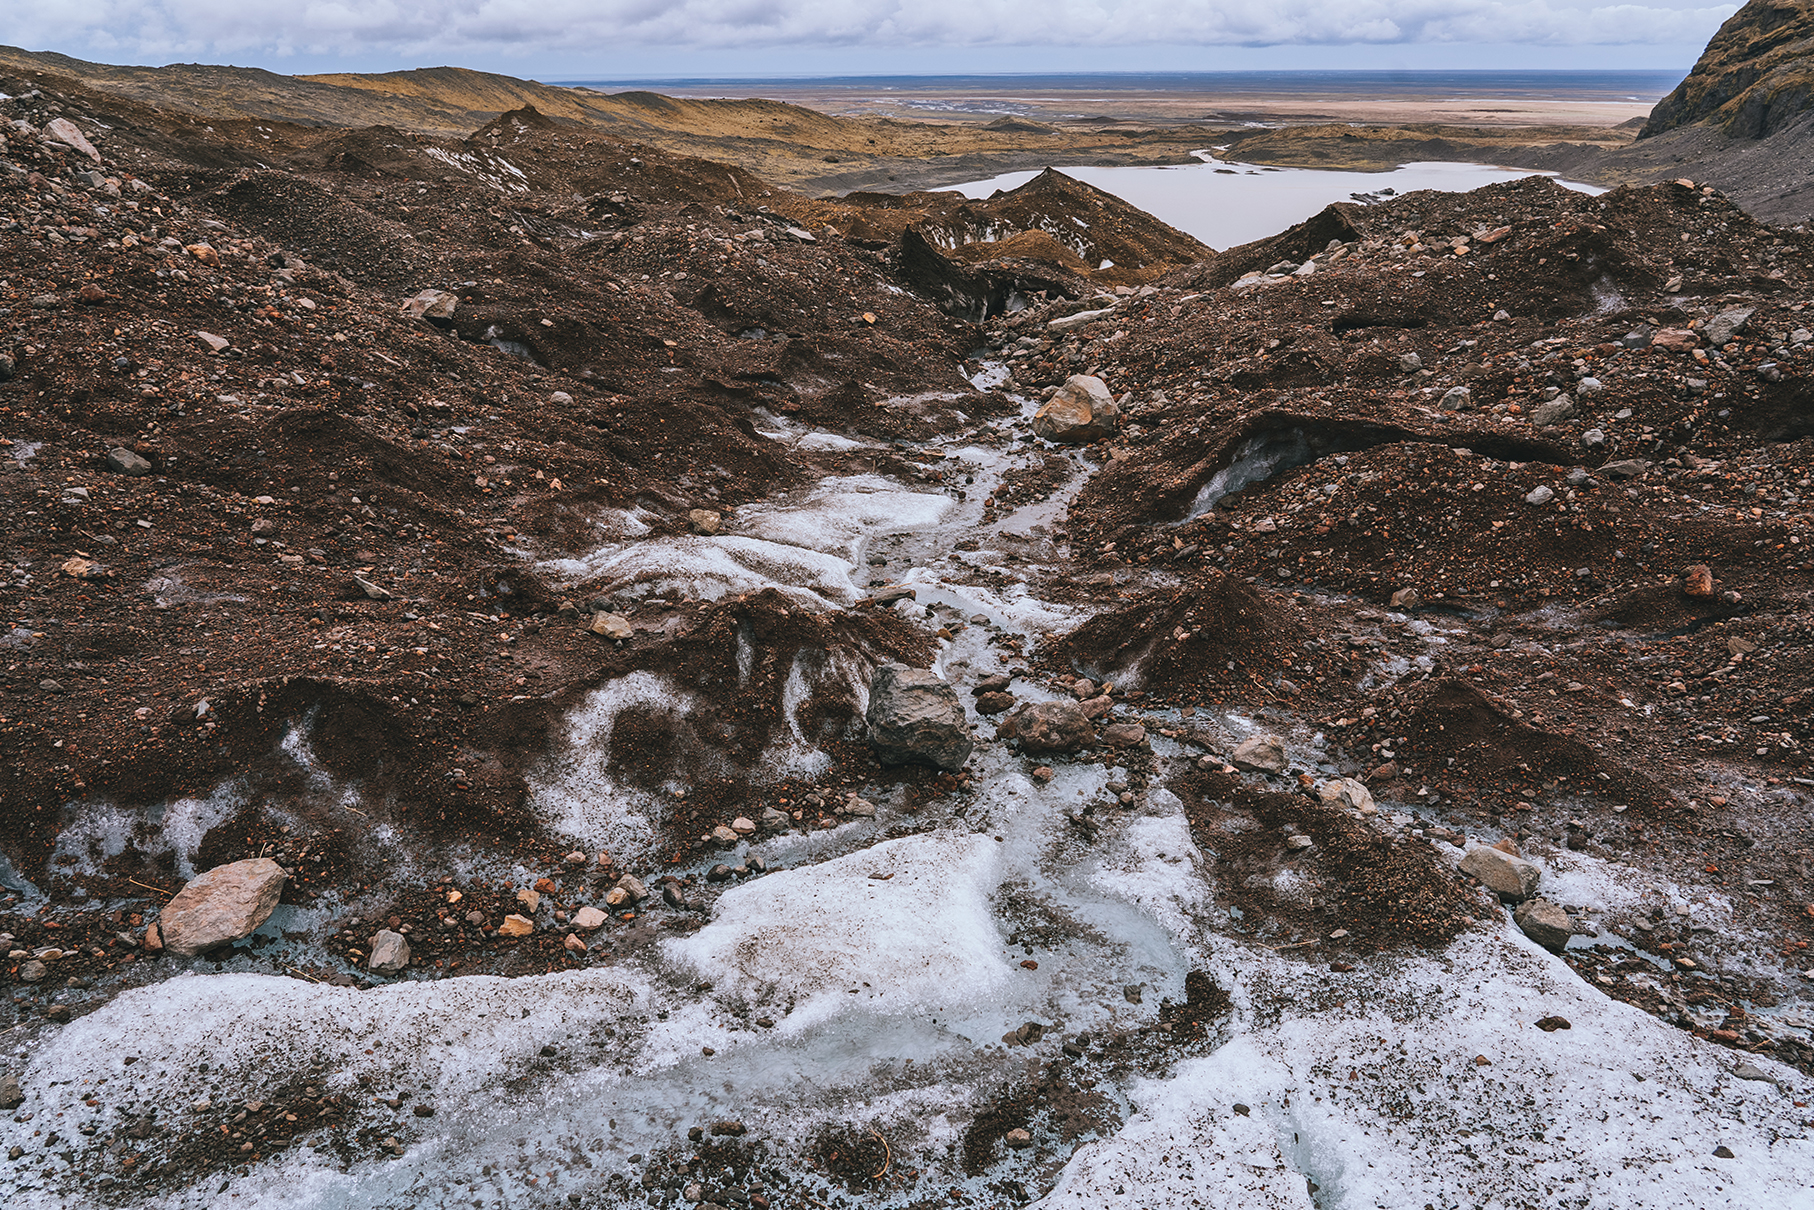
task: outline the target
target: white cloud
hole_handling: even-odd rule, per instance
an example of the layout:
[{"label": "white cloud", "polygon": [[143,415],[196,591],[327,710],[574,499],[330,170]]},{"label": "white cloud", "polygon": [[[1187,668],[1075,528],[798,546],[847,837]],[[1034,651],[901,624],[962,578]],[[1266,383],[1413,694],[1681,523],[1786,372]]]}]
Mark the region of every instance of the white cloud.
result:
[{"label": "white cloud", "polygon": [[276,6],[233,0],[59,0],[55,3],[7,5],[0,17],[0,41],[40,49],[82,48],[135,62],[283,56],[399,56],[422,62],[512,56],[567,59],[640,47],[705,50],[792,47],[934,48],[947,47],[1285,46],[1479,44],[1542,46],[1699,44],[1736,6],[1571,3],[1567,0],[1096,0],[309,0]]}]

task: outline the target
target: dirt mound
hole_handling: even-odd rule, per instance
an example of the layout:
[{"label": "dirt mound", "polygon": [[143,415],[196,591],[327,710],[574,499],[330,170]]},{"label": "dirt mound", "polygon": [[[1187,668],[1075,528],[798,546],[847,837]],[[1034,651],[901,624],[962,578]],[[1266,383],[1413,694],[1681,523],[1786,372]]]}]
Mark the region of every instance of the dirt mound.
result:
[{"label": "dirt mound", "polygon": [[[1204,769],[1172,782],[1184,799],[1194,839],[1212,857],[1219,905],[1240,911],[1237,928],[1268,943],[1310,941],[1292,950],[1306,957],[1326,959],[1350,951],[1377,951],[1405,945],[1436,946],[1453,939],[1487,914],[1487,907],[1423,841],[1388,836],[1355,817],[1304,794],[1289,794],[1245,784],[1235,776]],[[1310,845],[1292,844],[1293,837],[1308,837]]]},{"label": "dirt mound", "polygon": [[1111,682],[1123,690],[1137,688],[1166,696],[1221,697],[1248,687],[1256,677],[1268,683],[1292,664],[1309,632],[1302,617],[1239,580],[1225,575],[1193,575],[1181,586],[1097,615],[1052,647],[1049,656],[1098,682]]},{"label": "dirt mound", "polygon": [[1048,168],[1026,184],[977,202],[954,192],[926,192],[895,196],[856,192],[838,201],[818,201],[798,213],[813,224],[826,224],[852,241],[877,248],[898,244],[900,263],[918,289],[940,301],[946,312],[977,319],[1018,308],[1020,299],[1037,295],[1075,297],[1093,286],[1139,285],[1210,254],[1200,243],[1109,194]]},{"label": "dirt mound", "polygon": [[1666,790],[1642,772],[1622,765],[1573,735],[1565,723],[1557,729],[1541,729],[1523,721],[1504,706],[1489,699],[1478,687],[1460,679],[1443,679],[1411,692],[1396,724],[1402,736],[1402,758],[1429,769],[1438,792],[1469,795],[1502,809],[1519,801],[1549,795],[1596,797],[1656,812],[1670,800]]}]

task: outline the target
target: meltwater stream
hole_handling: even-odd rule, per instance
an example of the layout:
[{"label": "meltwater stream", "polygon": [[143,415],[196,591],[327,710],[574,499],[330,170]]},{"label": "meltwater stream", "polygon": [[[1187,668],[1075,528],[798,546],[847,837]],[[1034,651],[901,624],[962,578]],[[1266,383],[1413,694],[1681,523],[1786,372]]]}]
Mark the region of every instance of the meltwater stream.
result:
[{"label": "meltwater stream", "polygon": [[[166,1130],[192,1130],[202,1107],[304,1083],[359,1103],[407,1106],[369,1129],[393,1132],[392,1156],[345,1163],[323,1127],[246,1169],[154,1196],[117,1183],[108,1198],[132,1205],[341,1208],[647,1206],[992,1206],[1105,1207],[1692,1206],[1792,1207],[1814,1177],[1814,1153],[1787,1097],[1772,1084],[1733,1081],[1716,1050],[1597,992],[1503,921],[1431,954],[1382,955],[1357,972],[1331,971],[1224,930],[1211,865],[1160,778],[1131,806],[1097,812],[1101,834],[1086,843],[1066,812],[1111,800],[1112,764],[1055,762],[1048,781],[1000,744],[981,743],[970,765],[975,794],[905,813],[887,784],[870,787],[877,817],[740,846],[772,870],[728,890],[697,933],[668,937],[639,921],[643,943],[612,964],[535,976],[404,980],[364,991],[246,973],[186,975],[122,994],[23,1055],[27,1108],[0,1124],[0,1143],[28,1156],[0,1172],[8,1206],[81,1206],[51,1136],[151,1112]],[[942,642],[936,667],[957,682],[1005,669],[990,632],[1036,636],[1076,625],[1073,609],[1039,600],[1019,570],[986,587],[948,582],[954,559],[988,562],[1009,546],[1030,565],[1062,558],[1053,527],[1085,470],[1053,501],[986,522],[981,504],[1014,461],[987,429],[939,447],[976,479],[966,500],[854,471],[735,513],[724,536],[651,538],[633,513],[603,518],[599,550],[552,569],[614,593],[679,592],[705,598],[775,586],[822,610],[849,605],[875,553],[919,594],[902,612],[942,605],[985,619]],[[605,758],[616,712],[655,697],[685,706],[658,677],[637,673],[583,702],[534,786],[534,807],[578,842],[628,854],[655,835],[660,798],[612,783]],[[1222,1031],[1187,1056],[1152,1045],[1133,1063],[1104,1054],[1106,1039],[1151,1037],[1162,1000],[1183,1001],[1190,973],[1202,972],[1232,1000]],[[1026,1147],[966,1137],[976,1117],[1052,1072],[1089,1098],[1092,1125],[1081,1129],[1054,1103],[1025,1109]],[[857,1195],[799,1160],[829,1139],[883,1139],[887,1161]],[[689,1130],[736,1121],[750,1147],[730,1168],[693,1165]],[[770,420],[771,439],[851,451],[862,443]],[[1301,766],[1334,769],[1313,731],[1287,736]],[[777,742],[776,762],[813,760],[798,732]],[[1239,737],[1255,724],[1231,714],[1197,722]],[[1576,883],[1617,885],[1617,871],[1580,866]],[[862,680],[862,670],[830,661],[811,674]],[[1551,1014],[1574,1022],[1563,1034],[1531,1028]],[[1723,1145],[1747,1161],[1723,1165],[1704,1158]],[[1183,752],[1156,736],[1159,757]]]}]

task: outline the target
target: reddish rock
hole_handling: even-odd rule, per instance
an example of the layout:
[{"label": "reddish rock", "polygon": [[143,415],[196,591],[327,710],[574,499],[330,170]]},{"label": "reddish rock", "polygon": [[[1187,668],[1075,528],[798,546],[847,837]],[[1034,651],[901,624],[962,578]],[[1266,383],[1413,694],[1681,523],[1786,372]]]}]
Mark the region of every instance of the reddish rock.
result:
[{"label": "reddish rock", "polygon": [[280,897],[286,874],[276,862],[266,858],[254,858],[216,867],[191,880],[163,908],[159,926],[165,946],[174,953],[192,956],[250,935],[269,917]]}]

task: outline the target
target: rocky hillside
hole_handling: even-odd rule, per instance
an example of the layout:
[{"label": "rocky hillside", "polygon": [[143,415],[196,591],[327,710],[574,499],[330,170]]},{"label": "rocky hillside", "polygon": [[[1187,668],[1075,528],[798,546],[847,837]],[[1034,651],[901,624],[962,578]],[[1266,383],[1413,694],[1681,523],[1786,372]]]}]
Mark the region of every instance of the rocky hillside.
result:
[{"label": "rocky hillside", "polygon": [[1814,0],[1750,0],[1719,29],[1683,83],[1655,107],[1639,138],[1647,138],[1693,123],[1708,123],[1737,138],[1758,140],[1784,129],[1814,108]]},{"label": "rocky hillside", "polygon": [[949,193],[811,199],[741,167],[676,153],[518,105],[463,135],[194,116],[108,91],[0,73],[0,1026],[0,1190],[10,1207],[232,1205],[622,1207],[1103,1207],[1469,1205],[1488,1187],[1506,1204],[1794,1205],[1813,1179],[1814,968],[1814,425],[1814,235],[1764,225],[1711,185],[1682,181],[1588,197],[1541,179],[1332,208],[1267,240],[1218,253],[1059,173],[978,203]]},{"label": "rocky hillside", "polygon": [[625,141],[652,143],[672,152],[737,164],[776,183],[817,193],[867,188],[906,189],[921,181],[953,182],[1048,165],[1058,160],[1102,164],[1171,164],[1188,162],[1215,129],[1194,122],[1176,127],[1081,124],[1063,129],[1027,122],[946,124],[832,116],[800,106],[762,99],[678,99],[640,91],[611,94],[584,88],[568,88],[454,67],[365,75],[286,76],[257,69],[191,64],[146,68],[93,63],[55,54],[0,47],[0,64],[30,81],[55,86],[65,83],[210,122],[276,122],[316,127],[387,126],[437,137],[462,137],[506,112],[528,106],[559,122]]}]

